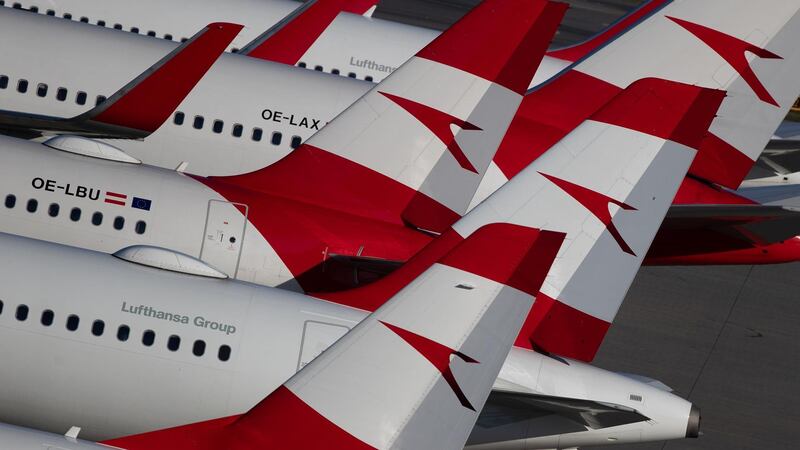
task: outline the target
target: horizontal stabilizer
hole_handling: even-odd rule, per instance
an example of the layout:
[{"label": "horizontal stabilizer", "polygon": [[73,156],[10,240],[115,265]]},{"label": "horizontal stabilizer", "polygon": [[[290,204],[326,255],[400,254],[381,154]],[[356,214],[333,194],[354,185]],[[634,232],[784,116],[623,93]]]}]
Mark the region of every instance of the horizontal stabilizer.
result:
[{"label": "horizontal stabilizer", "polygon": [[765,154],[769,154],[769,150],[791,150],[795,151],[800,150],[800,140],[796,139],[771,139],[768,143],[766,149]]},{"label": "horizontal stabilizer", "polygon": [[568,421],[581,427],[586,427],[594,430],[618,426],[646,421],[650,419],[633,409],[620,405],[588,400],[512,392],[499,391],[495,390],[490,395],[477,422],[477,427],[491,428],[538,418],[545,416],[555,416],[554,420]]},{"label": "horizontal stabilizer", "polygon": [[714,229],[730,236],[740,238],[744,241],[760,245],[772,244],[792,238],[800,234],[800,210],[794,208],[778,206],[752,205],[672,205],[668,212],[662,227],[665,232],[690,232],[694,230],[705,230]]},{"label": "horizontal stabilizer", "polygon": [[[26,134],[66,133],[98,138],[141,139],[156,131],[171,115],[224,51],[241,29],[241,25],[225,23],[212,23],[134,79],[106,100],[87,112],[72,118],[65,118],[0,110],[0,128]],[[26,129],[37,132],[27,133]]]}]

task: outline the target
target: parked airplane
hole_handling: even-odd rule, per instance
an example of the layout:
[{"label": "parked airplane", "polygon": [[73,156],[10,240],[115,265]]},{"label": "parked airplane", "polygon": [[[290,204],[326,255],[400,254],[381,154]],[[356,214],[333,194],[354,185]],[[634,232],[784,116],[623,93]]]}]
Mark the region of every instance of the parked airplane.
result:
[{"label": "parked airplane", "polygon": [[[15,9],[23,9],[44,15],[57,17],[140,34],[176,42],[184,42],[198,29],[206,23],[220,21],[239,23],[246,27],[243,31],[226,49],[236,52],[256,40],[264,30],[281,23],[285,18],[303,9],[303,4],[292,0],[271,0],[267,1],[247,0],[237,0],[228,7],[220,9],[219,4],[183,1],[156,4],[116,2],[78,2],[62,3],[49,0],[45,2],[34,2],[1,0],[0,5]],[[377,2],[373,0],[323,0],[323,3],[334,6],[342,11],[358,15],[370,16]],[[323,14],[324,19],[316,22],[315,26],[329,21],[327,14]],[[217,17],[212,20],[203,22],[202,17]]]},{"label": "parked airplane", "polygon": [[[440,215],[409,207],[411,196],[403,185],[395,192],[393,179],[364,177],[356,186],[344,171],[332,172],[324,163],[314,166],[303,148],[282,162],[254,174],[231,178],[189,178],[172,172],[79,158],[33,144],[4,140],[2,188],[6,205],[2,212],[5,231],[111,252],[132,244],[151,244],[197,256],[238,279],[275,286],[298,287],[295,278],[306,291],[330,290],[370,280],[411,257],[430,240],[430,236],[405,226],[408,222],[426,230],[441,230],[459,216],[449,208],[439,208]],[[655,248],[662,253],[648,255],[653,262],[708,262],[703,253],[685,250],[690,244],[707,253],[729,256],[732,248],[745,254],[737,262],[772,262],[796,259],[798,243],[791,229],[760,228],[761,238],[754,246],[752,230],[731,228],[730,222],[713,215],[714,211],[700,209],[702,221],[689,222],[740,238],[725,238],[726,248],[705,248],[711,240],[681,239],[681,233],[667,234],[666,246],[657,240]],[[758,70],[779,99],[789,98],[795,79],[778,75],[800,62],[788,48],[796,30],[797,16],[775,22],[773,15],[781,11],[745,4],[741,7],[753,9],[747,20],[775,38],[770,43],[787,56],[779,65]],[[663,28],[677,25],[662,15],[654,15],[633,31],[639,43],[648,39],[684,56],[696,41],[682,28]],[[736,135],[742,125],[737,107],[761,110],[763,101],[754,96],[742,78],[732,77],[730,85],[745,92],[733,91],[722,117],[715,122],[715,129]],[[702,13],[695,2],[673,3],[661,12],[691,18]],[[748,132],[770,128],[768,122],[779,117],[769,111],[748,122]],[[693,234],[684,209],[669,220],[684,236]],[[700,45],[697,57],[716,68],[717,55]],[[395,112],[403,116],[429,140],[434,136],[398,107]],[[734,225],[765,219],[762,211],[737,211],[750,216]],[[574,126],[548,126],[546,136],[561,136]],[[399,142],[373,141],[365,147],[392,150]],[[439,199],[454,208],[450,195],[463,194],[445,186]],[[677,33],[689,42],[659,39],[659,33]],[[737,18],[716,18],[732,29],[742,25]],[[511,131],[503,143],[516,142],[521,149],[525,141]],[[393,159],[378,157],[380,170],[402,170],[388,166]],[[50,143],[63,149],[65,142],[75,148],[75,138],[66,138]],[[450,164],[457,173],[470,176],[461,164]],[[528,108],[542,118],[563,117]],[[633,46],[618,40],[595,55],[619,45]],[[462,129],[459,139],[478,134]],[[521,123],[537,130],[537,125],[522,119]],[[391,106],[389,98],[379,95],[378,100]],[[581,115],[573,116],[563,123],[573,124]],[[571,71],[572,79],[588,77]],[[27,20],[42,17],[20,13]],[[669,69],[682,73],[684,65]],[[420,188],[420,177],[410,186]],[[706,192],[708,186],[692,180]],[[421,190],[437,187],[431,182]],[[535,141],[542,145],[554,138]],[[690,202],[693,196],[678,195]],[[242,214],[236,206],[249,208]],[[335,177],[349,178],[347,184]],[[545,88],[533,93],[540,97]],[[581,63],[592,63],[594,56]],[[723,173],[725,163],[717,167]]]},{"label": "parked airplane", "polygon": [[[25,8],[41,14],[59,17],[142,34],[147,30],[149,35],[175,41],[180,36],[187,36],[207,22],[222,20],[245,24],[246,29],[235,43],[237,50],[254,57],[262,57],[261,52],[255,50],[264,35],[256,37],[259,30],[264,30],[299,6],[296,1],[276,0],[265,2],[255,2],[251,0],[230,0],[222,10],[216,2],[205,0],[196,1],[179,0],[166,4],[145,0],[133,4],[119,0],[48,0],[46,6],[36,0],[6,1],[0,4],[17,9]],[[338,15],[327,29],[313,32],[314,42],[298,54],[293,51],[290,59],[283,62],[339,75],[379,82],[439,35],[439,31],[396,22],[372,18],[370,8],[375,2],[359,1],[343,2],[345,13]],[[543,81],[593,50],[671,0],[649,0],[635,11],[590,40],[575,46],[552,51],[544,62],[539,81]]]},{"label": "parked airplane", "polygon": [[[237,418],[224,418],[113,440],[115,448],[151,450],[156,449],[186,450],[339,448],[344,449],[461,449],[465,444],[510,348],[564,239],[565,234],[509,224],[488,224],[470,235],[405,288],[359,324],[246,413]],[[0,427],[0,443],[4,448],[37,449],[52,437]],[[500,251],[488,260],[484,252],[488,245]],[[74,442],[69,448],[109,448]],[[458,288],[468,279],[472,289]],[[453,355],[465,364],[449,360]]]},{"label": "parked airplane", "polygon": [[[369,20],[358,16],[375,4],[369,1],[353,2],[334,0],[308,2],[293,12],[295,16],[312,5],[321,11],[291,25],[295,28],[276,38],[274,30],[269,30],[238,51],[250,56],[312,68],[320,71],[333,67],[332,73],[341,74],[341,70],[334,67],[359,66],[368,72],[360,76],[372,80],[379,81],[437,35],[438,31],[376,19]],[[139,3],[119,2],[109,11],[109,2],[58,0],[51,3],[52,10],[39,8],[36,3],[16,2],[5,5],[14,8],[31,8],[38,13],[73,18],[82,17],[84,22],[94,22],[91,17],[105,17],[110,13],[124,22],[153,23],[149,28],[168,26],[181,29],[200,26],[199,20],[213,21],[220,13],[216,8],[199,7],[192,15],[176,14],[178,18],[168,24],[161,22],[162,17],[148,13],[155,8],[182,11],[186,6],[177,1],[169,4],[148,5],[147,1]],[[544,60],[533,84],[537,85],[614,39],[627,28],[646,18],[671,0],[653,0],[644,2],[640,7],[588,41],[571,47],[550,51]],[[740,236],[732,245],[739,250],[730,254],[710,255],[685,255],[693,263],[731,263],[744,258],[751,261],[763,254],[762,248],[752,248],[752,243]],[[796,176],[790,171],[780,170],[766,160],[761,165],[778,171],[747,184],[791,184]],[[776,262],[793,259],[792,255],[796,250],[783,245],[767,250],[773,254],[766,261]],[[264,27],[264,16],[258,13],[251,16],[235,16],[240,20],[244,20],[251,29]],[[256,9],[273,8],[280,14],[291,8],[291,2],[261,2]],[[246,11],[254,5],[248,0],[243,1],[236,0],[226,5],[232,13]],[[677,258],[661,256],[651,259],[649,263],[661,261],[680,264],[685,252],[678,252]],[[521,162],[506,162],[503,172],[506,176],[523,165],[528,158]],[[680,235],[675,239],[656,246],[656,249],[674,247],[675,242],[687,242],[686,235]],[[295,147],[306,137],[301,134],[294,137]],[[753,220],[749,212],[749,216],[736,218],[746,223]],[[348,11],[356,14],[343,14],[334,21],[338,11]],[[735,187],[735,178],[726,180],[728,187]],[[788,142],[772,140],[770,145],[783,144]],[[724,230],[714,235],[718,237],[730,231]],[[758,243],[762,245],[772,243],[762,239]],[[736,202],[747,203],[745,199],[739,197]],[[351,77],[359,77],[355,72],[348,72]],[[101,19],[103,26],[111,22]],[[134,27],[137,33],[143,27]],[[170,36],[182,34],[173,31]]]},{"label": "parked airplane", "polygon": [[[225,280],[169,272],[147,266],[159,263],[163,249],[132,247],[116,255],[137,265],[105,255],[12,236],[0,236],[0,260],[8,269],[0,272],[2,304],[0,339],[20,344],[0,347],[0,376],[9,381],[0,384],[0,420],[47,430],[62,430],[77,423],[94,439],[240,415],[365,317],[377,294],[381,303],[399,292],[418,292],[430,276],[418,277],[444,256],[444,261],[487,224],[502,224],[506,244],[482,243],[479,251],[491,253],[492,271],[520,291],[537,295],[533,307],[524,317],[521,336],[549,354],[514,348],[499,375],[491,413],[474,431],[470,444],[486,446],[497,442],[509,448],[547,448],[696,436],[699,414],[690,404],[640,380],[604,372],[556,355],[559,341],[589,352],[604,332],[592,314],[613,317],[706,133],[725,93],[662,80],[646,79],[635,83],[543,157],[538,159],[390,276],[344,296],[355,308],[294,293]],[[536,277],[508,276],[511,261],[536,264],[525,256],[535,243],[524,229],[547,227],[567,234],[541,289]],[[462,300],[489,286],[465,272],[446,290]],[[170,252],[172,270],[210,274],[213,270],[193,259]],[[402,391],[376,389],[380,405],[401,401]],[[35,270],[50,283],[23,283],[20,274]],[[464,364],[456,362],[452,374],[459,383],[470,383]],[[325,353],[315,367],[344,363],[335,353]],[[471,395],[446,390],[442,391],[475,408]],[[485,266],[487,261],[464,259],[466,272]],[[505,247],[515,254],[508,259],[496,253]],[[427,313],[436,317],[435,304],[428,304]],[[469,316],[467,307],[450,313]],[[41,370],[39,362],[47,362],[49,370]],[[124,446],[125,440],[108,443]]]},{"label": "parked airplane", "polygon": [[[539,2],[542,10],[528,22],[513,27],[514,17],[491,16],[480,22],[462,20],[420,52],[386,81],[378,85],[287,158],[265,169],[272,175],[206,178],[132,164],[124,153],[82,138],[56,137],[42,144],[3,137],[3,169],[18,174],[0,183],[7,195],[6,218],[0,225],[7,231],[112,253],[132,243],[146,243],[198,256],[230,276],[269,285],[294,282],[295,274],[304,274],[304,289],[324,289],[329,278],[319,264],[323,251],[359,258],[377,256],[390,262],[406,260],[431,239],[431,232],[441,232],[464,214],[512,119],[565,10],[565,6]],[[38,209],[38,199],[26,206],[26,216],[20,217],[15,206],[19,179],[26,179],[31,170],[37,174],[24,182],[24,188],[43,192],[53,204],[48,207],[48,221],[24,230],[20,228]],[[264,230],[247,226],[248,221],[268,217],[281,243],[270,243]],[[227,200],[218,192],[230,188],[247,197]],[[80,175],[81,180],[67,180],[63,174]],[[82,210],[88,206],[94,210],[82,217]],[[87,159],[84,147],[93,150]],[[99,231],[108,238],[97,239]]]}]

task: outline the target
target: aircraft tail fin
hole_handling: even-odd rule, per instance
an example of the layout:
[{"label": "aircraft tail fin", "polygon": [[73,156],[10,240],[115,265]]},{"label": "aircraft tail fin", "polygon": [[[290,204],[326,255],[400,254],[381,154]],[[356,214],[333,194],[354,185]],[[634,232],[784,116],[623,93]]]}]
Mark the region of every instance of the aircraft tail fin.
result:
[{"label": "aircraft tail fin", "polygon": [[341,11],[358,14],[364,14],[377,4],[379,0],[311,0],[299,7],[288,16],[265,32],[241,49],[239,53],[252,57],[290,65],[296,64],[333,21]]},{"label": "aircraft tail fin", "polygon": [[634,83],[472,211],[453,227],[463,237],[486,221],[501,221],[567,231],[567,239],[515,344],[582,360],[593,358],[629,287],[688,169],[706,138],[710,124],[725,97],[724,92],[658,79],[643,79]]},{"label": "aircraft tail fin", "polygon": [[484,180],[478,200],[483,198],[546,151],[556,142],[636,80],[651,77],[727,91],[728,95],[710,129],[711,135],[690,169],[691,176],[732,189],[738,188],[800,92],[800,48],[795,44],[800,38],[800,0],[761,3],[744,0],[712,0],[697,2],[675,0],[654,11],[634,27],[589,55],[552,80],[533,89],[526,96],[494,160],[499,171],[494,170]]},{"label": "aircraft tail fin", "polygon": [[566,9],[566,5],[539,0],[489,0],[482,3],[289,155],[267,168],[247,174],[210,180],[278,195],[374,219],[407,224],[427,231],[442,232],[464,213],[518,107],[524,92],[545,52]]},{"label": "aircraft tail fin", "polygon": [[293,449],[322,448],[375,449],[406,448],[460,449],[466,442],[507,354],[564,239],[563,233],[501,223],[483,226],[453,248],[396,295],[243,416],[216,420],[112,440],[106,443],[131,450],[154,448],[154,443],[169,442],[175,450],[270,448]]}]

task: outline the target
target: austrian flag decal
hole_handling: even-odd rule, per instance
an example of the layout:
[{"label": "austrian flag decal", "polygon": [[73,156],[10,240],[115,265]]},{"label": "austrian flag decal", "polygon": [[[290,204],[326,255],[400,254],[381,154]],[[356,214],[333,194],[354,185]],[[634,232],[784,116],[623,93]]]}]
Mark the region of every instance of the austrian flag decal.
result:
[{"label": "austrian flag decal", "polygon": [[[110,204],[121,206],[127,206],[129,196],[128,195],[110,191],[105,192],[104,202]],[[135,209],[150,211],[152,204],[152,200],[134,196],[131,200],[130,206]]]},{"label": "austrian flag decal", "polygon": [[106,204],[107,203],[121,206],[125,206],[128,197],[125,194],[121,194],[109,191],[106,191],[104,200]]}]

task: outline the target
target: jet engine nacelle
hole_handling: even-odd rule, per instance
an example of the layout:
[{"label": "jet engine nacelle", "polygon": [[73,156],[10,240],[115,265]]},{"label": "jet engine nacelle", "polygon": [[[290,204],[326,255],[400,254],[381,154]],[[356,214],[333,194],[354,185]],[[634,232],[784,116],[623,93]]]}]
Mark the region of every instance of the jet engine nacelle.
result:
[{"label": "jet engine nacelle", "polygon": [[612,372],[577,361],[513,348],[467,444],[467,448],[480,450],[497,449],[509,450],[562,449],[587,446],[646,442],[699,437],[700,410],[690,402],[672,393],[668,387],[657,381],[640,376]]}]

